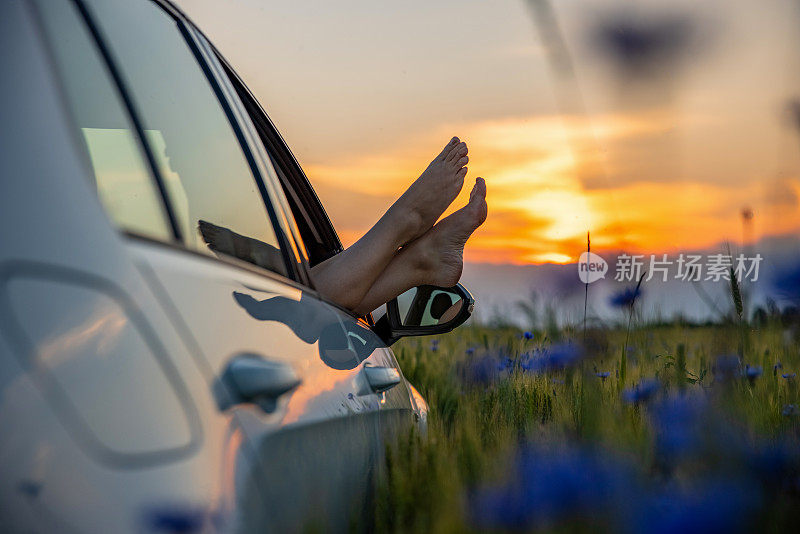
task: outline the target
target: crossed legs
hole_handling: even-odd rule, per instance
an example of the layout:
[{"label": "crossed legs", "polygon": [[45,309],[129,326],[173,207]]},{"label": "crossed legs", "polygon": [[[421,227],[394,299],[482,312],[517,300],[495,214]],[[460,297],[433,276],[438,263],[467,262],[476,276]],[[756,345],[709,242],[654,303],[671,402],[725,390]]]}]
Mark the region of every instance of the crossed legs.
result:
[{"label": "crossed legs", "polygon": [[478,177],[472,190],[468,204],[437,223],[435,223],[460,192],[467,172],[468,157],[466,144],[454,137],[422,174],[365,235],[345,251],[313,267],[311,273],[315,286],[325,296],[360,315],[365,314],[409,289],[418,285],[427,284],[449,287],[455,285],[460,277],[463,265],[463,249],[468,238],[485,220],[487,213],[485,181]]}]

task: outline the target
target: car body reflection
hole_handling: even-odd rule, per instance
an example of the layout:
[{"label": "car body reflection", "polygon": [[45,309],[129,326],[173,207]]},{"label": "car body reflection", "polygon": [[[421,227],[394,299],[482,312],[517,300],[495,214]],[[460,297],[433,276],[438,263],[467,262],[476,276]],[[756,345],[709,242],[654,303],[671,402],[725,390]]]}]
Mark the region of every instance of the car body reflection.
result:
[{"label": "car body reflection", "polygon": [[340,316],[334,316],[328,311],[315,306],[316,300],[303,291],[299,301],[279,295],[262,300],[258,300],[251,295],[234,290],[233,299],[254,318],[263,321],[276,321],[284,323],[300,338],[310,344],[318,342],[319,356],[326,365],[337,370],[346,370],[355,368],[358,364],[367,359],[375,350],[384,344],[367,326],[358,321]]}]

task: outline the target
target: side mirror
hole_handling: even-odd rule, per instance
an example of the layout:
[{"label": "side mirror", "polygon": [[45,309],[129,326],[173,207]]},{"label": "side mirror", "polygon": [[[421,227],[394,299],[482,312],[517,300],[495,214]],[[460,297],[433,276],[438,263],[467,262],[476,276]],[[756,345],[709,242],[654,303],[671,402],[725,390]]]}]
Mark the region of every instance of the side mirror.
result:
[{"label": "side mirror", "polygon": [[474,299],[465,287],[460,284],[450,288],[445,288],[426,285],[413,288],[387,303],[386,314],[378,320],[373,329],[386,344],[390,345],[402,337],[429,335],[449,332],[466,321],[471,316],[474,306]]}]

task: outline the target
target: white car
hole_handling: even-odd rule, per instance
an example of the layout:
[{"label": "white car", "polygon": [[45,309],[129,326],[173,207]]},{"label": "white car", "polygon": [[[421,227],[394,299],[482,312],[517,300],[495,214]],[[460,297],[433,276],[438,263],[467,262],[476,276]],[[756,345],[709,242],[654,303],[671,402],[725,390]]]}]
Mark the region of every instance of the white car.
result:
[{"label": "white car", "polygon": [[342,250],[340,241],[306,177],[261,107],[207,39],[172,4],[147,0],[1,0],[0,11],[0,367],[0,532],[286,532],[317,526],[326,530],[343,530],[367,508],[387,439],[412,424],[425,425],[427,404],[404,378],[388,345],[403,336],[447,332],[471,314],[473,301],[464,288],[419,287],[391,302],[377,324],[322,299],[309,282],[308,268]]}]

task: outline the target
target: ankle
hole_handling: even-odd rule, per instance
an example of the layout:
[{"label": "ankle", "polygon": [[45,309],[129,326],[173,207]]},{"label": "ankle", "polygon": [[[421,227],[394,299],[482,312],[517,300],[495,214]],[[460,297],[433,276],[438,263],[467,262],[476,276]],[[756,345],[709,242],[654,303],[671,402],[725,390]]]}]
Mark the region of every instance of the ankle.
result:
[{"label": "ankle", "polygon": [[403,208],[392,205],[386,213],[385,222],[391,234],[395,236],[395,244],[398,248],[404,246],[414,239],[422,232],[423,218],[416,210]]},{"label": "ankle", "polygon": [[427,242],[415,242],[413,245],[404,249],[410,260],[408,263],[415,286],[429,284],[435,277],[438,263],[439,263],[436,252]]}]

